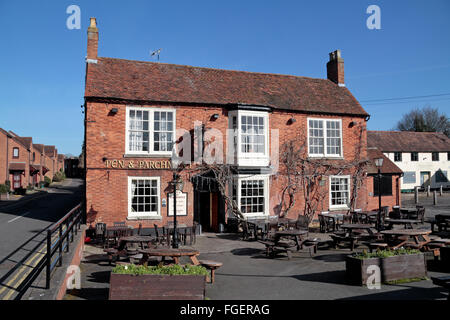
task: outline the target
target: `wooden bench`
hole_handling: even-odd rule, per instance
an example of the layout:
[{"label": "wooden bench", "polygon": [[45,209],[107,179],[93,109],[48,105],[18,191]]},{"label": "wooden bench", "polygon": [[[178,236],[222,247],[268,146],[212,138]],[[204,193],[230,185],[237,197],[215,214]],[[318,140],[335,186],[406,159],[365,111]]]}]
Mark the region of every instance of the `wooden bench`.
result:
[{"label": "wooden bench", "polygon": [[209,260],[200,260],[199,263],[204,267],[210,270],[211,274],[210,281],[210,283],[214,283],[215,279],[215,270],[219,268],[223,265],[223,263]]},{"label": "wooden bench", "polygon": [[350,236],[345,236],[338,234],[333,234],[329,236],[332,238],[333,242],[333,246],[336,250],[338,244],[339,244],[342,242],[349,242],[351,250],[353,251],[355,247],[355,245],[361,238],[361,236],[354,235]]},{"label": "wooden bench", "polygon": [[370,252],[373,252],[374,249],[379,250],[383,249],[384,250],[388,249],[389,247],[387,243],[383,243],[373,242],[367,244],[370,250]]}]

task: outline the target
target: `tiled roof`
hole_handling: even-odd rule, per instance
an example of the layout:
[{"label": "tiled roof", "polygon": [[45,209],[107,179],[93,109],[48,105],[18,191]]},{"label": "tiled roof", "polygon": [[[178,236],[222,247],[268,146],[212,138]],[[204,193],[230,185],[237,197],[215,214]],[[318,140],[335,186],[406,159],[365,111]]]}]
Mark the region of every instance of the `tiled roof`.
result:
[{"label": "tiled roof", "polygon": [[28,147],[29,149],[32,143],[32,138],[30,137],[22,137],[16,136],[15,138],[22,142],[22,144],[23,144]]},{"label": "tiled roof", "polygon": [[45,155],[53,157],[55,156],[55,146],[46,146],[45,144],[44,149],[44,151]]},{"label": "tiled roof", "polygon": [[58,160],[60,160],[60,161],[65,159],[65,156],[62,154],[58,154]]},{"label": "tiled roof", "polygon": [[370,148],[370,146],[367,150],[370,162],[367,169],[368,174],[376,174],[378,173],[378,169],[375,164],[375,159],[379,158],[383,158],[383,163],[381,169],[381,173],[388,174],[401,174],[403,171],[381,152],[379,149],[375,148]]},{"label": "tiled roof", "polygon": [[33,147],[41,153],[43,153],[44,147],[44,145],[42,144],[33,144]]},{"label": "tiled roof", "polygon": [[391,131],[368,131],[367,135],[368,147],[376,147],[383,152],[450,152],[450,139],[442,133],[430,132]]},{"label": "tiled roof", "polygon": [[220,105],[237,104],[263,106],[286,110],[319,113],[344,114],[366,116],[368,115],[347,88],[339,86],[329,80],[286,75],[224,70],[180,65],[107,58],[98,58],[97,64],[92,63],[88,64],[85,93],[85,98],[117,99],[126,101],[182,103]]}]

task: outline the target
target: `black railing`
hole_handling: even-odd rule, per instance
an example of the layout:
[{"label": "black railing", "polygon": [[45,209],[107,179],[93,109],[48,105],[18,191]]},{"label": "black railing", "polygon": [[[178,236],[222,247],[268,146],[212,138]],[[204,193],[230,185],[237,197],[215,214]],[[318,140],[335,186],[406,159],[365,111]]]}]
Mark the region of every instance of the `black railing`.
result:
[{"label": "black railing", "polygon": [[42,252],[45,247],[46,249],[42,258],[20,285],[18,288],[19,298],[33,282],[45,267],[46,271],[46,283],[45,288],[49,290],[52,273],[56,266],[61,266],[64,251],[69,252],[70,245],[81,226],[83,214],[83,208],[81,203],[71,210],[62,218],[54,224],[47,228],[45,246],[42,247]]}]

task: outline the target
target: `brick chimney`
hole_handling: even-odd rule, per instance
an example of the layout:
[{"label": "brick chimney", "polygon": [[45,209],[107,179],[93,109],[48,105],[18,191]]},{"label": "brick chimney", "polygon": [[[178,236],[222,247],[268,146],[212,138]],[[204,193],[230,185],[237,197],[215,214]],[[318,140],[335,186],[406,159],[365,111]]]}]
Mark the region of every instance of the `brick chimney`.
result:
[{"label": "brick chimney", "polygon": [[87,51],[87,55],[86,62],[89,63],[97,63],[98,49],[98,40],[99,38],[98,31],[96,23],[96,18],[90,18],[90,25],[88,29],[88,38]]},{"label": "brick chimney", "polygon": [[327,78],[340,86],[345,86],[344,77],[344,61],[341,57],[341,53],[340,50],[336,50],[336,51],[329,53],[330,60],[327,64]]}]

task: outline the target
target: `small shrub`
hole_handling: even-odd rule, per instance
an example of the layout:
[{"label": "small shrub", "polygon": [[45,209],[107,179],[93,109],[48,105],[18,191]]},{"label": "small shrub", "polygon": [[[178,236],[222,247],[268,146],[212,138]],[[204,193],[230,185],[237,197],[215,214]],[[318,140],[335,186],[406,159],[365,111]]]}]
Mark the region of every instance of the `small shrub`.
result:
[{"label": "small shrub", "polygon": [[53,178],[53,182],[60,182],[66,179],[65,173],[61,171],[57,171],[59,172],[56,172]]},{"label": "small shrub", "polygon": [[196,266],[188,264],[183,266],[177,264],[165,266],[148,266],[129,264],[131,265],[119,265],[113,268],[112,272],[118,274],[141,275],[204,275],[208,275],[208,270],[204,267],[200,266]]},{"label": "small shrub", "polygon": [[0,194],[4,194],[8,193],[10,189],[9,188],[8,186],[4,184],[0,184]]},{"label": "small shrub", "polygon": [[376,252],[370,253],[364,250],[362,253],[355,253],[353,256],[356,258],[360,259],[381,258],[385,258],[400,255],[416,254],[420,253],[420,251],[416,249],[400,248],[399,249],[393,250],[382,250],[378,249]]},{"label": "small shrub", "polygon": [[11,188],[11,183],[8,179],[7,181],[6,179],[5,184],[8,188],[9,191]]},{"label": "small shrub", "polygon": [[52,181],[49,177],[45,176],[44,179],[44,186],[47,187],[52,183]]},{"label": "small shrub", "polygon": [[30,191],[34,189],[34,186],[31,184],[29,184],[27,188],[28,191]]}]

